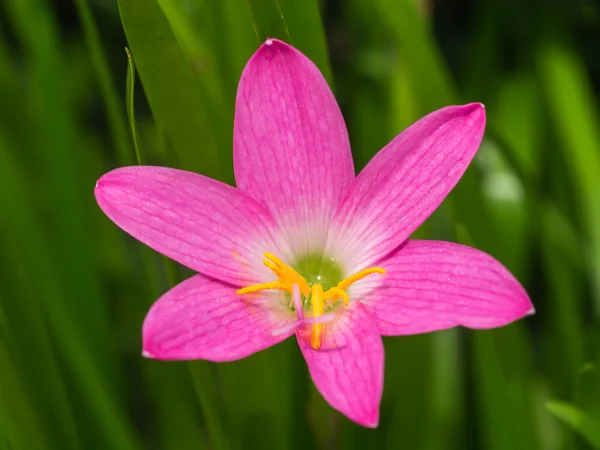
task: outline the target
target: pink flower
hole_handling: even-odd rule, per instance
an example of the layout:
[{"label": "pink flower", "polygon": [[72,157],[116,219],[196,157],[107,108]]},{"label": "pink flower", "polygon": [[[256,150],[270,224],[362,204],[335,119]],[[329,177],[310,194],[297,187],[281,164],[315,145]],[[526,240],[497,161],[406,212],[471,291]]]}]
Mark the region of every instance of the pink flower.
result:
[{"label": "pink flower", "polygon": [[532,304],[518,281],[497,261],[479,250],[447,242],[411,240],[407,238],[438,206],[461,177],[479,147],[485,129],[485,111],[481,104],[447,107],[431,113],[400,134],[374,157],[359,175],[355,176],[347,131],[339,108],[321,73],[303,54],[285,43],[270,39],[254,54],[242,74],[237,96],[234,133],[234,166],[237,189],[201,175],[162,167],[124,167],[107,173],[98,182],[94,193],[101,208],[119,227],[152,248],[199,273],[164,294],[150,309],[143,326],[143,355],[160,360],[204,359],[219,362],[237,360],[276,344],[295,334],[317,388],[331,405],[352,420],[367,427],[377,427],[383,384],[384,353],[381,335],[405,335],[445,329],[459,325],[477,329],[500,327],[534,312]]}]

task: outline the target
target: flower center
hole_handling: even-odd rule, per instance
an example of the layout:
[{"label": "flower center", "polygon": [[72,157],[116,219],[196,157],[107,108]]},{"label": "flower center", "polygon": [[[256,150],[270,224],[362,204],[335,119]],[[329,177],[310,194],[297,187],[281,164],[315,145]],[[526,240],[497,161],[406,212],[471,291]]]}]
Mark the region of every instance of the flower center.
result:
[{"label": "flower center", "polygon": [[[288,294],[291,298],[294,294],[294,285],[298,286],[299,294],[304,298],[301,302],[302,308],[308,308],[316,320],[326,312],[342,304],[347,306],[350,299],[347,290],[350,285],[373,273],[386,274],[385,269],[376,267],[368,268],[343,279],[341,268],[333,261],[311,256],[299,260],[296,266],[305,276],[303,276],[293,268],[287,265],[274,255],[269,253],[264,253],[264,259],[263,264],[273,271],[278,278],[276,281],[252,285],[238,290],[236,294],[241,295],[267,290],[278,290]],[[310,340],[311,346],[315,349],[319,349],[321,345],[321,336],[324,324],[320,322],[313,322]],[[296,311],[300,319],[304,311]],[[296,309],[292,300],[289,307]]]}]

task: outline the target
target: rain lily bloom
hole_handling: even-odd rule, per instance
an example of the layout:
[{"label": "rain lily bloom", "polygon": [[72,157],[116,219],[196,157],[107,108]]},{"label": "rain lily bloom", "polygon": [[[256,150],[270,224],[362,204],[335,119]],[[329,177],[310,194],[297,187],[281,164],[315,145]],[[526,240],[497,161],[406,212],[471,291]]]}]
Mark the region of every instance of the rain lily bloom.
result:
[{"label": "rain lily bloom", "polygon": [[440,241],[408,240],[409,236],[435,210],[459,180],[480,145],[485,127],[485,111],[481,103],[446,107],[424,117],[395,138],[356,177],[345,122],[330,89],[315,65],[299,51],[280,41],[268,39],[253,56],[242,73],[237,95],[234,128],[234,167],[237,189],[195,173],[161,167],[125,167],[108,172],[97,183],[95,194],[101,209],[123,230],[155,250],[198,272],[162,296],[151,308],[143,325],[143,355],[160,360],[202,359],[219,362],[241,359],[295,335],[315,385],[331,406],[362,426],[377,427],[383,386],[384,351],[381,336],[423,333],[458,326],[481,329],[503,326],[534,312],[527,294],[508,270],[486,253],[466,246]]}]

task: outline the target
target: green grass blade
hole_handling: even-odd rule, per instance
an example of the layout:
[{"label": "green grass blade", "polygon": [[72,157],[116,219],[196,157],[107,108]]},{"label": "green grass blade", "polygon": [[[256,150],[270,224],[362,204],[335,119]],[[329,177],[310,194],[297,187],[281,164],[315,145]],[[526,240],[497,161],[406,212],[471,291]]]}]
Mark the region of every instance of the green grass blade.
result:
[{"label": "green grass blade", "polygon": [[261,43],[270,37],[276,38],[290,42],[291,38],[285,18],[279,0],[245,0],[257,39]]},{"label": "green grass blade", "polygon": [[102,46],[99,34],[88,0],[74,0],[74,1],[82,26],[87,49],[91,59],[102,96],[113,141],[121,165],[130,165],[132,161],[130,147],[131,147],[130,140],[127,135],[126,121],[122,109],[122,105],[113,79],[111,73],[107,59]]},{"label": "green grass blade", "polygon": [[231,447],[230,442],[229,433],[227,433],[223,422],[223,414],[218,392],[218,387],[216,381],[216,373],[214,369],[214,364],[207,361],[194,361],[187,364],[192,377],[194,387],[202,408],[208,434],[212,448],[218,450],[225,450]]},{"label": "green grass blade", "polygon": [[[223,104],[223,80],[227,78],[219,66],[215,67],[218,53],[226,53],[226,46],[213,34],[208,32],[207,27],[200,28],[194,25],[193,16],[186,7],[185,3],[179,0],[158,0],[159,4],[190,63],[196,66],[195,76],[200,80],[207,95],[210,100],[210,104],[214,106]],[[199,0],[198,5],[204,16],[211,16],[213,21],[217,19],[216,11],[211,7],[210,2]],[[213,36],[217,39],[208,39]]]},{"label": "green grass blade", "polygon": [[[8,15],[27,53],[30,75],[28,88],[34,101],[31,125],[35,139],[30,155],[35,158],[39,170],[34,180],[45,188],[42,202],[37,190],[34,202],[26,202],[18,208],[22,257],[36,282],[39,302],[52,335],[52,342],[60,352],[72,389],[72,398],[85,413],[79,417],[79,426],[85,428],[88,439],[110,447],[128,449],[137,449],[137,440],[123,411],[114,383],[117,365],[106,309],[107,303],[102,294],[94,257],[98,252],[87,221],[94,210],[85,195],[91,196],[94,180],[84,180],[86,155],[76,127],[77,116],[69,90],[69,75],[65,70],[54,15],[43,0],[24,0],[8,3]],[[18,171],[8,158],[1,164],[6,173],[2,178],[2,193],[27,200],[25,181],[14,178]],[[9,181],[7,174],[14,174]],[[4,197],[3,202],[13,201]]]},{"label": "green grass blade", "polygon": [[[231,433],[237,436],[237,444],[245,448],[262,448],[266,450],[272,450],[292,447],[296,438],[295,433],[301,430],[309,434],[309,430],[305,425],[307,399],[300,403],[292,403],[295,387],[292,383],[299,379],[293,371],[298,369],[296,357],[301,359],[294,336],[283,343],[239,361],[217,365],[219,379],[223,387],[223,401],[226,406]],[[306,366],[301,374],[306,379]]]},{"label": "green grass blade", "polygon": [[544,326],[544,333],[546,372],[552,382],[553,394],[565,397],[570,395],[579,369],[584,361],[585,344],[582,319],[580,312],[582,301],[584,297],[581,280],[581,268],[574,264],[573,255],[568,254],[578,247],[574,245],[560,245],[569,241],[564,238],[569,235],[551,210],[545,207],[542,211],[541,237],[540,242],[542,254],[543,266],[547,276],[547,302],[544,307],[547,316]]},{"label": "green grass blade", "polygon": [[574,399],[575,405],[591,417],[600,419],[600,371],[596,365],[590,363],[585,365],[579,374],[579,378],[576,385]]},{"label": "green grass blade", "polygon": [[538,437],[534,425],[530,350],[523,325],[518,323],[497,330],[479,331],[470,331],[473,353],[476,396],[475,410],[478,423],[482,432],[480,447],[490,450],[512,449],[517,450],[530,450],[538,448]]},{"label": "green grass blade", "polygon": [[293,45],[307,55],[319,68],[331,86],[332,84],[331,71],[324,33],[317,0],[307,0],[300,2],[293,0],[245,0],[259,42],[261,43],[269,37],[283,40]]},{"label": "green grass blade", "polygon": [[537,61],[539,68],[539,76],[544,88],[552,120],[562,148],[565,160],[569,166],[578,195],[576,199],[583,218],[589,244],[586,248],[590,279],[593,285],[595,312],[596,316],[600,316],[600,197],[598,193],[598,173],[600,173],[600,115],[593,101],[593,89],[581,61],[564,40],[545,39],[537,50]]},{"label": "green grass blade", "polygon": [[[0,376],[0,418],[0,429],[6,437],[10,450],[39,450],[55,448],[42,426],[35,412],[34,402],[29,398],[27,390],[22,384],[19,374],[12,364],[1,339],[0,342],[0,367],[2,367],[2,376]],[[0,434],[0,443],[3,441]]]},{"label": "green grass blade", "polygon": [[156,0],[119,0],[119,10],[131,52],[134,56],[138,72],[157,125],[162,129],[174,149],[179,165],[183,168],[205,174],[217,178],[224,178],[229,175],[222,167],[229,167],[230,161],[225,162],[219,155],[218,142],[210,123],[205,101],[199,85],[194,76],[191,65],[184,55],[164,14]]},{"label": "green grass blade", "polygon": [[[35,400],[36,413],[43,419],[43,426],[51,428],[55,444],[75,449],[81,447],[74,416],[64,381],[61,376],[57,355],[54,348],[34,289],[31,288],[31,275],[21,256],[23,250],[15,241],[15,236],[20,234],[19,219],[22,199],[16,191],[9,202],[4,202],[0,216],[0,272],[6,275],[0,284],[0,340],[4,342],[6,351],[13,355],[14,370],[19,374],[21,385],[27,387],[29,396]],[[19,97],[23,95],[18,73],[0,38],[0,65],[4,69],[0,78],[0,93],[5,100],[8,95]],[[10,122],[0,121],[0,154],[7,155],[16,154],[15,148],[26,148],[28,144],[27,134]],[[4,103],[15,121],[28,125],[28,116],[23,108],[13,108],[13,103]],[[19,170],[9,175],[9,179],[23,176],[23,172]],[[7,169],[18,170],[13,163],[8,167],[0,168],[0,173]],[[45,373],[42,381],[39,377],[39,373]],[[18,104],[25,106],[21,98]]]},{"label": "green grass blade", "polygon": [[413,87],[416,91],[420,105],[419,116],[438,108],[442,105],[456,104],[460,101],[456,88],[433,38],[430,28],[418,10],[416,2],[389,0],[374,0],[373,5],[386,28],[392,32],[410,77],[415,82]]},{"label": "green grass blade", "polygon": [[136,75],[135,62],[131,53],[128,48],[125,48],[128,61],[128,65],[126,77],[126,106],[129,125],[134,146],[137,164],[142,166],[145,162],[145,156],[143,151],[142,144],[136,125],[135,106],[134,98],[135,94],[135,81]]},{"label": "green grass blade", "polygon": [[588,415],[580,409],[573,405],[565,402],[551,401],[546,404],[546,407],[549,412],[570,426],[574,430],[578,432],[593,448],[600,449],[600,421]]},{"label": "green grass blade", "polygon": [[[36,282],[32,288],[34,296],[40,303],[36,306],[41,308],[45,318],[52,327],[54,334],[49,338],[58,340],[55,344],[69,363],[75,375],[76,386],[71,386],[72,394],[80,394],[89,408],[85,414],[96,423],[96,427],[105,430],[106,444],[127,450],[134,450],[138,448],[127,421],[119,408],[114,401],[113,391],[106,386],[106,381],[102,379],[83,340],[80,331],[76,329],[65,304],[61,302],[64,292],[58,282],[59,278],[53,270],[53,260],[49,257],[52,253],[36,227],[41,222],[32,208],[17,166],[7,151],[0,151],[0,165],[3,169],[3,175],[0,179],[0,200],[13,214],[13,229],[20,231],[13,234],[14,244],[19,247],[20,261],[26,266],[30,276],[35,276]],[[53,367],[48,366],[49,376]],[[60,391],[60,385],[56,385],[56,389]],[[60,402],[56,407],[63,406]],[[63,414],[58,411],[54,414]]]}]

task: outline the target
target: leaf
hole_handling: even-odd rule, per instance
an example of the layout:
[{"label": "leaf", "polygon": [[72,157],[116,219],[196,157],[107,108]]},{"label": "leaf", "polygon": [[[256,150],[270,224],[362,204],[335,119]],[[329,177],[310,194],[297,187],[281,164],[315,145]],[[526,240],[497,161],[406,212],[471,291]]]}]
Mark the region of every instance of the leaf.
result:
[{"label": "leaf", "polygon": [[589,363],[584,366],[580,372],[575,391],[575,405],[580,408],[591,417],[600,419],[600,370],[593,364]]},{"label": "leaf", "polygon": [[552,414],[570,426],[574,430],[578,432],[593,448],[600,449],[600,422],[584,412],[579,408],[569,403],[556,401],[546,402],[546,409]]},{"label": "leaf", "polygon": [[130,141],[127,135],[125,116],[122,110],[122,104],[119,98],[106,56],[102,47],[98,30],[90,7],[87,0],[75,0],[74,2],[82,25],[85,41],[101,92],[111,133],[113,140],[113,144],[116,148],[119,161],[121,165],[129,165],[132,161],[132,157],[130,149]]},{"label": "leaf", "polygon": [[135,152],[138,165],[143,165],[145,162],[145,154],[144,156],[142,145],[139,134],[137,130],[135,115],[135,104],[134,100],[136,71],[133,56],[127,47],[125,48],[128,60],[128,67],[126,77],[126,102],[127,114],[132,138],[134,145]]},{"label": "leaf", "polygon": [[217,140],[208,116],[207,104],[192,70],[192,66],[185,56],[164,14],[156,0],[118,0],[119,10],[131,52],[134,56],[138,72],[157,125],[162,129],[172,145],[181,168],[221,179],[229,177],[228,172],[225,168],[231,165],[229,153],[220,154]]},{"label": "leaf", "polygon": [[541,43],[537,51],[537,62],[540,77],[556,132],[560,141],[564,157],[573,175],[573,181],[578,194],[577,205],[581,211],[587,237],[586,255],[593,288],[595,315],[600,317],[600,197],[598,193],[598,175],[600,171],[600,132],[598,126],[600,115],[593,101],[594,91],[585,67],[583,63],[565,40],[557,40],[552,29],[552,37],[538,41]]}]

